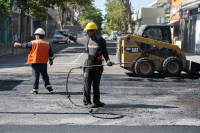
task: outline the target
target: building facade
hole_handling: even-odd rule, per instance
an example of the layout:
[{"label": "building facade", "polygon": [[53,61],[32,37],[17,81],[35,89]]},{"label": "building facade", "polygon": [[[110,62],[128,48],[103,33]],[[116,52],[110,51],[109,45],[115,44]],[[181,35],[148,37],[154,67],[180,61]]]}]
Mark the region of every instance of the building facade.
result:
[{"label": "building facade", "polygon": [[182,0],[182,5],[181,5],[183,10],[185,11],[189,11],[190,16],[189,17],[187,27],[187,39],[188,51],[194,52],[196,54],[200,55],[200,0]]},{"label": "building facade", "polygon": [[171,4],[170,18],[170,22],[169,24],[174,26],[174,28],[172,30],[172,40],[173,38],[172,42],[174,45],[178,45],[181,49],[181,50],[186,51],[188,50],[187,39],[187,26],[189,15],[189,11],[187,10],[183,10],[182,7],[182,0],[170,0]]}]

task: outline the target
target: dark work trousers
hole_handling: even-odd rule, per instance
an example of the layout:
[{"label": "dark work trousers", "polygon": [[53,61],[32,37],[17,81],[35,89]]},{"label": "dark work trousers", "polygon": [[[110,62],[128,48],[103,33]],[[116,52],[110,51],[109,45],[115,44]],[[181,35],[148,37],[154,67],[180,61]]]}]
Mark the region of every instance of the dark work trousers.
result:
[{"label": "dark work trousers", "polygon": [[93,81],[93,102],[99,102],[100,100],[100,91],[99,87],[102,74],[103,70],[103,67],[94,67],[92,68],[84,68],[84,80],[83,95],[83,102],[86,103],[91,103],[91,96],[90,98],[91,90],[91,85]]},{"label": "dark work trousers", "polygon": [[32,66],[32,74],[34,78],[34,82],[33,89],[39,89],[39,85],[38,87],[40,74],[41,73],[45,88],[51,88],[51,84],[49,82],[49,77],[47,73],[47,63],[33,63]]}]

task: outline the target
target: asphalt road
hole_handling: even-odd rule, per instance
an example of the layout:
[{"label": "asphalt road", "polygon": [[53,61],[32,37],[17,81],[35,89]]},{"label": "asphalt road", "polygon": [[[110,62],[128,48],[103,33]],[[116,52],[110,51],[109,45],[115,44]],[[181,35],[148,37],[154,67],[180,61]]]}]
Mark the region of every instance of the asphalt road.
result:
[{"label": "asphalt road", "polygon": [[[109,67],[104,67],[104,71],[101,82],[101,101],[106,103],[105,107],[93,109],[93,111],[98,116],[109,118],[115,117],[107,113],[117,113],[123,115],[124,117],[120,119],[105,119],[95,118],[89,115],[89,109],[76,107],[67,99],[66,90],[66,78],[68,73],[71,68],[79,66],[84,62],[86,55],[83,46],[72,43],[70,44],[53,44],[52,46],[55,56],[54,65],[48,68],[51,83],[54,90],[54,94],[49,94],[45,89],[40,78],[39,95],[34,95],[28,94],[32,89],[33,78],[31,74],[31,68],[29,64],[26,64],[27,57],[27,53],[23,53],[16,57],[9,56],[0,59],[0,132],[81,132],[116,132],[114,133],[123,132],[150,132],[154,133],[161,132],[175,132],[179,133],[188,132],[188,133],[195,132],[195,133],[199,132],[200,120],[200,109],[199,102],[200,89],[198,86],[194,89],[193,85],[200,85],[199,76],[189,76],[183,73],[182,73],[180,78],[175,78],[165,77],[165,75],[156,73],[152,78],[140,78],[128,71],[117,66]],[[82,69],[74,69],[69,78],[69,93],[73,102],[79,105],[82,105],[82,88],[83,78]],[[108,52],[112,61],[117,62],[115,55],[115,43],[112,41],[107,41]]]}]

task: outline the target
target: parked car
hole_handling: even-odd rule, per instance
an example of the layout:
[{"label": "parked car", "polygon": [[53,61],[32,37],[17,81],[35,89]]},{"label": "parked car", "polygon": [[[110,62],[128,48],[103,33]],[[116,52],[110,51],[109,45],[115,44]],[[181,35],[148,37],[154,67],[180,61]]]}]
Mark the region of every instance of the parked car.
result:
[{"label": "parked car", "polygon": [[103,34],[102,36],[104,39],[108,39],[108,35],[107,34]]},{"label": "parked car", "polygon": [[112,34],[111,36],[111,40],[116,40],[117,38],[116,34]]},{"label": "parked car", "polygon": [[[53,38],[53,43],[60,43],[58,42],[70,43],[70,40],[66,37],[60,34],[59,29],[58,31],[57,29],[54,33]],[[60,31],[61,31],[69,35],[70,35],[70,31],[67,29],[61,29]]]},{"label": "parked car", "polygon": [[77,38],[81,38],[85,36],[87,36],[87,31],[78,31],[77,34]]}]

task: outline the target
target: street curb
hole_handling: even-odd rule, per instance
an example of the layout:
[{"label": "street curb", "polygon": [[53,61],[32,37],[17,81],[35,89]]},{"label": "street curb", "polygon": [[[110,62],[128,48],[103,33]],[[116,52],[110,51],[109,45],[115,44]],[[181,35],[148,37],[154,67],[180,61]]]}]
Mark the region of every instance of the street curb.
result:
[{"label": "street curb", "polygon": [[[8,53],[10,54],[1,55],[0,58],[4,58],[3,57],[11,55],[13,53]],[[24,53],[29,51],[29,49],[25,49],[23,52],[17,53],[19,54]]]},{"label": "street curb", "polygon": [[11,55],[13,53],[8,53],[10,54],[1,55],[0,58],[4,58],[3,57]]}]

